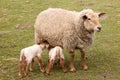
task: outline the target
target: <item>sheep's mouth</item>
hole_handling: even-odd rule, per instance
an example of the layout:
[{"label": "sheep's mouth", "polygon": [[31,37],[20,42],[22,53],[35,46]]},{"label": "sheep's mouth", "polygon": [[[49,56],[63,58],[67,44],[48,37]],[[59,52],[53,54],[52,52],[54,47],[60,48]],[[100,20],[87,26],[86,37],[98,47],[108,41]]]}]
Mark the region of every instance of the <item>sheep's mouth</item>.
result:
[{"label": "sheep's mouth", "polygon": [[96,32],[101,32],[103,30],[100,29]]},{"label": "sheep's mouth", "polygon": [[95,31],[97,32],[101,32],[101,29],[96,29]]}]

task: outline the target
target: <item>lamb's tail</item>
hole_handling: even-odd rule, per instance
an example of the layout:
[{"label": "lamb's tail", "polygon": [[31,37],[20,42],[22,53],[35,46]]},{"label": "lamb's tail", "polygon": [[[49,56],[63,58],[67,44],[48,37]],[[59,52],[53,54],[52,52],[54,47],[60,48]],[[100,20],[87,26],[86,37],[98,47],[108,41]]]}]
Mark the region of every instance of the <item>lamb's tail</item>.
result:
[{"label": "lamb's tail", "polygon": [[56,51],[56,57],[59,58],[60,58],[60,51],[59,47]]},{"label": "lamb's tail", "polygon": [[56,50],[56,59],[54,63],[56,66],[59,62],[60,64],[60,49],[58,47]]},{"label": "lamb's tail", "polygon": [[64,55],[61,47],[55,47],[57,48],[56,53],[56,57],[64,59]]},{"label": "lamb's tail", "polygon": [[20,53],[20,61],[25,60],[24,52],[23,48]]}]

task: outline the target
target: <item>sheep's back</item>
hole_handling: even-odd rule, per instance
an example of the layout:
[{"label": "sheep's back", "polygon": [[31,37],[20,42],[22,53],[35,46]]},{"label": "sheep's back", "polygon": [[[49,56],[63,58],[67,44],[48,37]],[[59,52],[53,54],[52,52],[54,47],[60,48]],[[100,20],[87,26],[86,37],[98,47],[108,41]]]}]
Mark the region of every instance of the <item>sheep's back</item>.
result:
[{"label": "sheep's back", "polygon": [[35,25],[35,29],[41,39],[43,39],[47,40],[50,44],[54,46],[58,45],[63,46],[62,38],[63,39],[65,37],[71,37],[71,35],[75,35],[74,32],[76,32],[74,28],[75,28],[75,21],[74,23],[76,16],[77,13],[75,12],[70,11],[62,9],[49,9],[47,10],[46,10],[40,13],[37,18],[36,21]]}]

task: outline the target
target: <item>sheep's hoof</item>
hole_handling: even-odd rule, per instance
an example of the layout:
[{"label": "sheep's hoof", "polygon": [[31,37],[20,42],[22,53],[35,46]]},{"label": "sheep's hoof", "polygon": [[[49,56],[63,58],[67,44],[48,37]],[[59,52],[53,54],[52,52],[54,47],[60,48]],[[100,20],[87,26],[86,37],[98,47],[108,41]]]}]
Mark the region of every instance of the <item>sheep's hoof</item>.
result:
[{"label": "sheep's hoof", "polygon": [[83,69],[84,70],[88,70],[88,66],[84,66]]},{"label": "sheep's hoof", "polygon": [[77,70],[75,68],[71,68],[70,70],[71,72],[75,72]]},{"label": "sheep's hoof", "polygon": [[63,70],[64,73],[68,72],[66,71],[68,70]]},{"label": "sheep's hoof", "polygon": [[66,73],[67,71],[67,69],[64,69],[63,72]]}]

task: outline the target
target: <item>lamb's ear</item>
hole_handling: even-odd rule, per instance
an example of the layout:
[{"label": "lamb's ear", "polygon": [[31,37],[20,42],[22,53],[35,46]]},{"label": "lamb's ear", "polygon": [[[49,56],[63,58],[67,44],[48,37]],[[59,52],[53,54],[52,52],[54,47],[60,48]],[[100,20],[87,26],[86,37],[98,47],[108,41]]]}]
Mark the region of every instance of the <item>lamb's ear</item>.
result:
[{"label": "lamb's ear", "polygon": [[83,17],[83,20],[87,19],[87,16],[85,14]]},{"label": "lamb's ear", "polygon": [[106,19],[107,18],[106,13],[100,13],[102,12],[98,13],[99,18],[102,19]]},{"label": "lamb's ear", "polygon": [[50,61],[50,57],[48,60],[48,64]]}]

